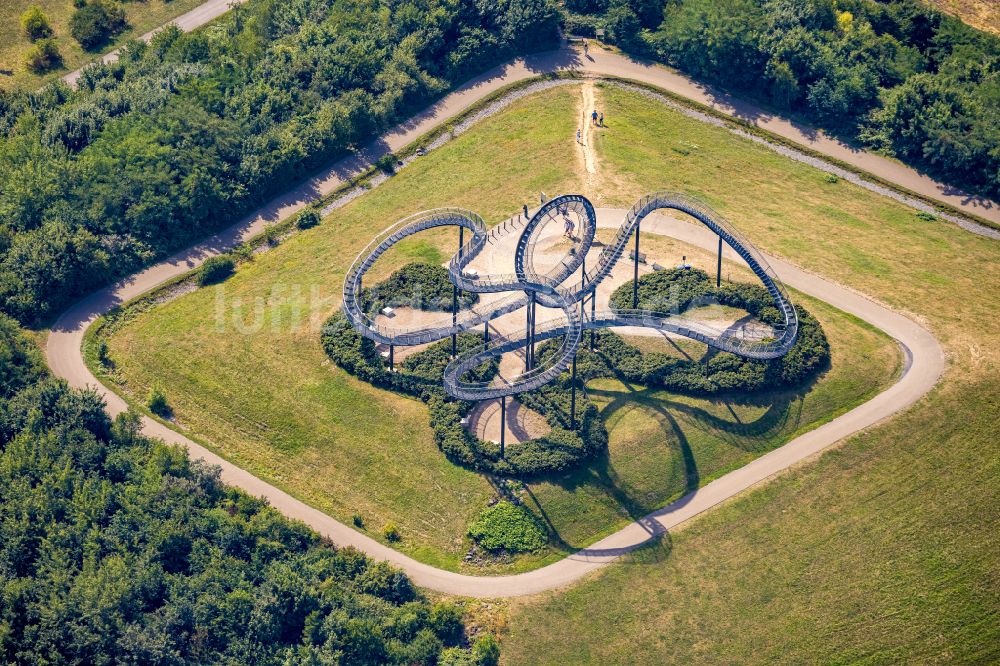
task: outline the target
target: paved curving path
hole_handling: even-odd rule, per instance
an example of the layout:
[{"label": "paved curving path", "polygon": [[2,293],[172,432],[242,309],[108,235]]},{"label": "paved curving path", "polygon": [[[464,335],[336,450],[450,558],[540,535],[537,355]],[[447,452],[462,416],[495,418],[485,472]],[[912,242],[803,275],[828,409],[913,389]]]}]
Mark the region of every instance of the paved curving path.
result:
[{"label": "paved curving path", "polygon": [[[896,384],[866,403],[746,465],[562,561],[528,573],[496,577],[476,577],[449,572],[418,562],[352,529],[234,465],[177,432],[149,418],[143,420],[143,433],[187,447],[193,456],[222,467],[222,480],[268,501],[288,517],[301,520],[338,544],[355,546],[375,558],[387,560],[404,569],[418,585],[451,594],[480,597],[497,597],[530,594],[566,585],[612,561],[630,549],[811,456],[845,438],[911,405],[933,387],[944,368],[944,353],[933,336],[919,324],[856,293],[777,258],[766,258],[787,285],[819,298],[882,329],[900,343],[908,354],[904,374]],[[507,84],[560,68],[583,65],[576,52],[565,49],[508,64],[472,81],[363,149],[358,155],[344,159],[292,191],[276,199],[238,223],[195,246],[77,302],[56,321],[48,338],[46,352],[51,371],[76,387],[95,386],[105,398],[112,416],[127,409],[124,400],[98,382],[83,362],[81,346],[85,330],[101,314],[224,251],[262,231],[266,223],[287,217],[315,198],[334,190],[349,176],[387,152],[398,150],[486,95]],[[593,72],[610,63],[612,71],[597,72],[634,78],[665,87],[662,79],[687,81],[666,69],[640,66],[614,55],[592,50],[597,59],[587,66]],[[645,230],[665,232],[714,252],[716,239],[696,227],[661,215]],[[617,225],[625,212],[621,210],[599,209],[599,226]]]},{"label": "paved curving path", "polygon": [[[167,26],[176,24],[183,32],[189,32],[202,26],[230,10],[233,5],[240,4],[245,0],[206,0],[208,1],[179,16],[168,23],[144,34],[137,39],[148,43],[153,36]],[[63,81],[74,87],[82,72],[89,64],[66,74],[61,77]],[[116,61],[120,57],[121,48],[117,48],[100,57],[96,62],[108,63]]]}]

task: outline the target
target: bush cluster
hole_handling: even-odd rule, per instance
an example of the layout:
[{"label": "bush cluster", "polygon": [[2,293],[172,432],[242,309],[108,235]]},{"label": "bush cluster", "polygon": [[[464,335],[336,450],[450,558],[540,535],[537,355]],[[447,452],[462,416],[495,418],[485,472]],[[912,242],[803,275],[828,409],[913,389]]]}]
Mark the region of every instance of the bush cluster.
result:
[{"label": "bush cluster", "polygon": [[62,63],[62,57],[54,39],[48,38],[43,38],[36,41],[27,53],[25,63],[28,69],[35,74],[42,74],[58,66]]},{"label": "bush cluster", "polygon": [[[367,312],[377,312],[386,306],[399,307],[405,306],[427,311],[451,311],[454,285],[451,280],[447,269],[441,266],[416,262],[405,265],[394,272],[384,281],[373,287],[363,289],[360,299],[363,309]],[[459,308],[469,308],[479,302],[479,295],[473,292],[459,291],[457,301]]]},{"label": "bush cluster", "polygon": [[[829,344],[820,324],[805,308],[795,305],[799,321],[798,338],[790,351],[781,358],[765,361],[746,359],[727,352],[710,353],[705,363],[657,352],[644,354],[612,332],[598,333],[600,354],[596,356],[588,353],[578,358],[578,370],[586,377],[621,375],[631,381],[689,394],[711,394],[736,391],[750,392],[801,385],[829,364]],[[767,324],[778,324],[783,320],[764,286],[745,283],[726,283],[717,289],[704,271],[692,268],[659,271],[639,277],[639,307],[679,313],[699,304],[711,302],[742,309]],[[612,309],[630,309],[632,302],[632,281],[620,286],[611,297]]]},{"label": "bush cluster", "polygon": [[296,222],[297,228],[304,230],[317,226],[321,221],[320,215],[316,210],[308,209],[300,214]]},{"label": "bush cluster", "polygon": [[504,551],[513,553],[534,551],[544,547],[548,541],[546,531],[531,511],[522,506],[503,499],[494,505],[483,509],[468,528],[468,535],[480,545],[490,551]]},{"label": "bush cluster", "polygon": [[48,37],[52,36],[52,29],[47,17],[38,5],[32,5],[21,15],[20,19],[23,32],[28,39],[33,42]]}]

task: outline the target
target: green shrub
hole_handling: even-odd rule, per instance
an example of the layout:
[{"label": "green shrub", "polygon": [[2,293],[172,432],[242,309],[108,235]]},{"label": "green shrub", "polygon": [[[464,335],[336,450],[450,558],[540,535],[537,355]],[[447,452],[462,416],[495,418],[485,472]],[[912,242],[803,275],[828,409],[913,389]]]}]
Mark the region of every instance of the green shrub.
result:
[{"label": "green shrub", "polygon": [[124,11],[119,5],[98,0],[94,0],[75,10],[70,20],[70,33],[80,44],[85,50],[93,50],[102,45],[111,37],[127,27]]},{"label": "green shrub", "polygon": [[495,637],[490,634],[484,634],[478,638],[473,645],[472,650],[473,659],[476,666],[498,666],[500,655],[500,647],[498,642]]},{"label": "green shrub", "polygon": [[308,209],[299,215],[296,223],[298,228],[303,230],[317,226],[321,220],[320,216],[314,209]]},{"label": "green shrub", "polygon": [[50,70],[60,65],[63,60],[53,39],[39,39],[28,52],[25,63],[27,68],[35,74],[41,74]]},{"label": "green shrub", "polygon": [[915,214],[917,218],[918,218],[924,221],[932,222],[938,219],[934,214],[924,211],[917,211]]},{"label": "green shrub", "polygon": [[161,417],[166,418],[170,416],[172,412],[164,392],[158,385],[154,385],[150,391],[146,403],[151,412]]},{"label": "green shrub", "polygon": [[[441,266],[415,262],[405,265],[391,274],[387,279],[373,287],[364,289],[360,298],[364,310],[370,312],[376,312],[387,306],[399,307],[406,306],[426,311],[451,311],[454,285],[451,280],[447,269]],[[458,304],[460,308],[469,308],[479,302],[479,295],[471,292],[460,291],[458,295]]]},{"label": "green shrub", "polygon": [[51,36],[52,30],[47,17],[38,5],[32,5],[21,15],[20,20],[23,32],[27,38],[33,42],[37,40]]},{"label": "green shrub", "polygon": [[235,263],[232,257],[225,255],[219,255],[208,258],[203,264],[198,276],[198,281],[199,285],[204,286],[219,283],[232,275],[235,269]]},{"label": "green shrub", "polygon": [[566,15],[564,22],[564,29],[567,35],[589,38],[594,38],[596,34],[598,20],[595,17],[570,13]]},{"label": "green shrub", "polygon": [[395,523],[389,522],[382,529],[382,536],[388,541],[393,543],[401,541],[401,535]]},{"label": "green shrub", "polygon": [[[643,353],[614,333],[603,331],[597,334],[600,354],[595,356],[584,349],[578,357],[578,371],[587,380],[597,377],[621,375],[628,380],[683,393],[699,395],[738,391],[749,392],[797,386],[808,380],[829,363],[829,344],[820,324],[807,310],[795,305],[799,323],[798,336],[791,350],[781,358],[763,361],[742,358],[727,352],[715,353],[707,364],[689,359],[681,359],[661,353]],[[705,300],[744,310],[764,323],[775,325],[783,320],[763,285],[744,283],[726,283],[717,289],[704,271],[692,268],[659,271],[640,277],[638,290],[640,307],[668,312],[683,312],[697,302]],[[611,295],[611,307],[617,310],[630,309],[632,302],[632,281],[622,285]]]},{"label": "green shrub", "polygon": [[825,182],[831,184],[835,184],[840,181],[839,177],[833,174],[827,173],[824,178]]},{"label": "green shrub", "polygon": [[108,354],[109,348],[106,339],[103,337],[98,337],[96,345],[96,357],[101,366],[107,367],[111,365],[111,363]]},{"label": "green shrub", "polygon": [[438,660],[438,666],[495,666],[499,663],[500,649],[498,641],[491,634],[484,634],[476,639],[471,648],[467,650],[456,648],[448,648],[441,653]]},{"label": "green shrub", "polygon": [[361,515],[355,512],[352,517],[352,522],[354,526],[360,529],[364,529],[364,521]]},{"label": "green shrub", "polygon": [[379,158],[375,163],[375,167],[387,174],[392,176],[395,172],[397,159],[391,152]]},{"label": "green shrub", "polygon": [[481,512],[469,527],[467,534],[485,549],[492,551],[525,552],[537,550],[545,546],[548,541],[546,532],[532,513],[524,507],[516,505],[509,501],[503,500]]},{"label": "green shrub", "polygon": [[280,242],[279,232],[272,226],[268,226],[263,233],[263,237],[265,242],[268,247],[276,247]]},{"label": "green shrub", "polygon": [[228,253],[235,261],[249,261],[253,259],[253,247],[248,243],[244,242],[239,244],[231,249]]},{"label": "green shrub", "polygon": [[361,592],[374,595],[392,603],[400,604],[415,600],[416,592],[410,581],[403,572],[384,561],[380,561],[369,565],[358,579],[358,587]]},{"label": "green shrub", "polygon": [[429,619],[429,624],[439,638],[447,645],[458,645],[464,637],[464,628],[461,609],[451,603],[439,602],[432,607]]}]

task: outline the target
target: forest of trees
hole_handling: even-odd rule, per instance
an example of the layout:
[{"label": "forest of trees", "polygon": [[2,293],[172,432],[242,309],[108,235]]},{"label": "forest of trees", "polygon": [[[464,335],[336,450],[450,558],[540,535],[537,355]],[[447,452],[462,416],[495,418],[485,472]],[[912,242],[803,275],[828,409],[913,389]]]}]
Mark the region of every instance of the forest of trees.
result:
[{"label": "forest of trees", "polygon": [[118,62],[86,69],[76,91],[61,82],[33,92],[0,92],[0,309],[28,325],[46,321],[70,300],[239,218],[256,204],[281,191],[333,157],[356,147],[472,74],[518,53],[552,45],[558,34],[558,12],[550,0],[249,0],[206,29],[188,35],[173,27],[160,32],[149,45],[131,41]]},{"label": "forest of trees", "polygon": [[495,666],[498,654],[495,638],[484,634],[467,646],[461,610],[448,602],[431,603],[421,597],[403,573],[352,550],[332,548],[302,524],[290,522],[260,501],[220,483],[218,470],[189,459],[185,451],[138,435],[138,418],[128,413],[110,421],[96,393],[75,391],[47,377],[36,347],[19,332],[16,322],[0,314],[0,662],[7,664],[438,664],[456,666]]},{"label": "forest of trees", "polygon": [[965,190],[995,198],[1000,197],[1000,39],[914,0],[646,0],[566,0],[568,26],[580,34],[593,34],[602,27],[607,38],[628,51],[663,60],[696,78],[757,99],[782,111],[802,114],[809,122],[866,147],[881,150]]}]

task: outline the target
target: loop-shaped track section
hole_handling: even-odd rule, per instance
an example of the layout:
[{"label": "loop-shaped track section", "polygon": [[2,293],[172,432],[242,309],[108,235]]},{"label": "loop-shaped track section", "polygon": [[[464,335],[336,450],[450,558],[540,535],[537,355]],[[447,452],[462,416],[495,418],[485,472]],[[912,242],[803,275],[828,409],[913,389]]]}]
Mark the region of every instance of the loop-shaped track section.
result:
[{"label": "loop-shaped track section", "polygon": [[[771,359],[785,355],[794,344],[798,331],[797,315],[785,288],[761,254],[727,220],[696,199],[680,193],[660,192],[641,197],[627,213],[612,242],[606,244],[591,267],[584,264],[597,232],[597,215],[591,203],[582,195],[563,195],[549,201],[524,223],[511,221],[490,230],[479,216],[464,209],[446,208],[425,211],[403,219],[379,234],[356,258],[345,277],[342,307],[353,328],[366,337],[384,344],[407,346],[429,343],[463,332],[536,302],[543,307],[563,310],[561,317],[536,325],[531,340],[537,342],[562,337],[562,346],[543,363],[514,378],[498,377],[487,383],[470,382],[462,378],[481,363],[529,345],[529,334],[492,337],[490,342],[455,357],[446,368],[442,382],[448,394],[463,400],[481,400],[507,396],[539,388],[563,372],[577,353],[584,330],[620,326],[641,326],[686,337],[746,358]],[[742,328],[720,331],[677,313],[651,309],[586,311],[580,304],[609,275],[644,218],[656,210],[679,210],[701,222],[739,255],[766,288],[783,320],[769,337],[750,336]],[[469,230],[472,236],[449,261],[449,277],[458,289],[481,294],[511,292],[506,296],[488,301],[433,325],[413,328],[394,327],[376,322],[374,314],[365,313],[361,301],[363,277],[386,251],[407,237],[436,227],[455,226]],[[580,221],[578,237],[573,247],[554,267],[543,273],[535,269],[535,248],[541,227],[561,215],[575,214]],[[478,275],[465,270],[487,247],[517,232],[513,274]],[[571,279],[581,267],[587,271],[579,278]]]}]

